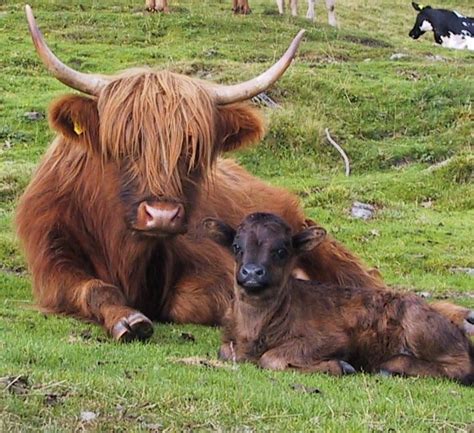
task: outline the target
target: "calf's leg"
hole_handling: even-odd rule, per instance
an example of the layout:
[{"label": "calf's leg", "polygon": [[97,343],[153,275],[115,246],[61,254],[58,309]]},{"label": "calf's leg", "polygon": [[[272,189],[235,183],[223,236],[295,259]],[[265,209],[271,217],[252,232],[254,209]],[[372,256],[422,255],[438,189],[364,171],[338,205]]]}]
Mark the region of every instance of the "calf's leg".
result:
[{"label": "calf's leg", "polygon": [[397,355],[380,365],[380,370],[381,374],[405,376],[434,377],[447,377],[445,369],[442,365],[436,362],[421,360],[409,355],[401,354],[402,355]]}]

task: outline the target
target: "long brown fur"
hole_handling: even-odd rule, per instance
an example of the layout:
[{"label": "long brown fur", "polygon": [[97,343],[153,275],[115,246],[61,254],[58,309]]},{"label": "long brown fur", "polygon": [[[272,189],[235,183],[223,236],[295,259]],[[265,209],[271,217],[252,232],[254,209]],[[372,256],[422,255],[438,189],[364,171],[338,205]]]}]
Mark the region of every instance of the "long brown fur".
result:
[{"label": "long brown fur", "polygon": [[[18,204],[16,219],[17,231],[24,248],[33,280],[34,293],[40,307],[48,311],[73,315],[100,323],[117,338],[147,336],[147,317],[135,315],[140,312],[152,319],[211,324],[219,324],[232,296],[232,259],[225,251],[199,236],[196,226],[203,217],[215,216],[236,224],[249,212],[270,211],[282,216],[296,231],[307,224],[298,199],[287,191],[269,186],[251,175],[232,160],[218,158],[222,153],[251,144],[261,139],[264,133],[264,123],[259,113],[247,103],[218,106],[207,88],[198,80],[164,71],[137,69],[120,74],[95,99],[71,94],[54,102],[50,109],[50,124],[58,133]],[[298,266],[309,278],[355,286],[385,287],[382,280],[335,240],[328,239],[316,250],[302,257]],[[188,229],[185,235],[164,236],[133,230],[138,205],[149,200],[183,204]]]},{"label": "long brown fur", "polygon": [[[337,375],[361,371],[412,376],[446,377],[471,386],[474,382],[474,367],[473,346],[461,330],[415,295],[362,287],[354,288],[300,280],[290,277],[293,263],[299,251],[295,239],[310,241],[315,235],[307,229],[292,237],[290,227],[276,215],[258,213],[249,215],[240,225],[236,231],[224,223],[207,220],[209,235],[222,245],[237,247],[235,274],[235,296],[233,304],[228,310],[223,330],[223,344],[219,353],[222,359],[254,362],[262,367],[276,370],[297,369],[308,372],[315,371]],[[250,266],[261,270],[258,287],[254,276],[247,287],[243,268],[251,270]],[[279,258],[275,252],[282,248],[288,253]]]}]

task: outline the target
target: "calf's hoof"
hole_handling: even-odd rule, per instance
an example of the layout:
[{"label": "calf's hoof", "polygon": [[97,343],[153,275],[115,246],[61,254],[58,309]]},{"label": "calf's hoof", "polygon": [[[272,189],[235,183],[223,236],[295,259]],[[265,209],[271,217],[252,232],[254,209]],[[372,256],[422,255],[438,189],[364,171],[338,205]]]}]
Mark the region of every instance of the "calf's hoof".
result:
[{"label": "calf's hoof", "polygon": [[140,313],[136,312],[129,315],[129,316],[121,318],[113,327],[111,332],[114,339],[121,342],[128,342],[136,340],[140,340],[143,341],[149,339],[153,333],[153,324],[147,317]]},{"label": "calf's hoof", "polygon": [[348,362],[341,360],[339,362],[342,372],[343,375],[346,375],[355,374],[356,372],[355,368],[350,364]]}]

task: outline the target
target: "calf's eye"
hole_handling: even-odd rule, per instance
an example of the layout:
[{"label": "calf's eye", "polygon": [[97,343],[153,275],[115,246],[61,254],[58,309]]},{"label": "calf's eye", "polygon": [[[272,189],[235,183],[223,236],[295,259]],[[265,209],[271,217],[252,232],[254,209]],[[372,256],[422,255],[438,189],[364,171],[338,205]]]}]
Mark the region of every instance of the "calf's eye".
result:
[{"label": "calf's eye", "polygon": [[286,249],[280,248],[282,249],[278,249],[275,254],[276,254],[277,257],[282,260],[288,257],[288,251]]},{"label": "calf's eye", "polygon": [[232,245],[232,246],[234,254],[237,255],[241,252],[241,247],[239,245],[235,244]]}]

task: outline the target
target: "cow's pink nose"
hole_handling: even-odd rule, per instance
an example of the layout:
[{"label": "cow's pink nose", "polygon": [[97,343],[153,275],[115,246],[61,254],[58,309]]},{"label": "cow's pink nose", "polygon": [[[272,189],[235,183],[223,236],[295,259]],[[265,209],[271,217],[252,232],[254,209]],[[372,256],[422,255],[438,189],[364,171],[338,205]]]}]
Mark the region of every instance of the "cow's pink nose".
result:
[{"label": "cow's pink nose", "polygon": [[139,206],[137,211],[136,228],[142,231],[162,232],[165,234],[172,234],[183,233],[185,230],[185,210],[183,205],[179,203],[159,202],[142,202]]}]

